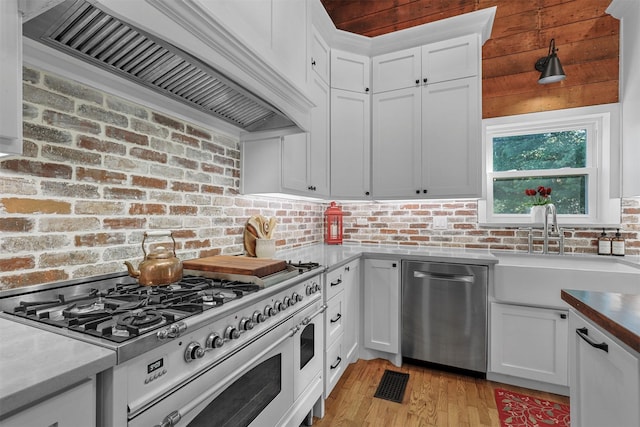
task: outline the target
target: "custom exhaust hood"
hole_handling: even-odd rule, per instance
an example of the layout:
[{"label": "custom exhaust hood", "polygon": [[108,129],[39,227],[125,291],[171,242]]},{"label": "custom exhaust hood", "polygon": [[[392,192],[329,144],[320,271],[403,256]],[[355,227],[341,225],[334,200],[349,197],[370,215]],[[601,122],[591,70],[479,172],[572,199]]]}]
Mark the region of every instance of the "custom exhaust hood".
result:
[{"label": "custom exhaust hood", "polygon": [[118,18],[111,15],[97,5],[83,0],[67,0],[23,23],[23,35],[116,74],[235,126],[247,132],[267,131],[295,127],[295,123],[277,108],[218,71],[214,67],[189,53]]}]

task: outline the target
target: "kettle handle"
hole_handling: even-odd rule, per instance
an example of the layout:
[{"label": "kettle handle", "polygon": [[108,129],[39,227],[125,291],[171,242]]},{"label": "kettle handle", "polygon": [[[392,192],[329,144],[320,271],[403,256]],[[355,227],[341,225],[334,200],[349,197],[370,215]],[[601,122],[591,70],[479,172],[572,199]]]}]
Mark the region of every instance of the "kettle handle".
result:
[{"label": "kettle handle", "polygon": [[146,259],[147,253],[144,245],[147,237],[162,237],[166,236],[171,237],[173,244],[173,252],[174,258],[176,255],[176,242],[173,236],[172,231],[165,231],[159,230],[161,231],[145,231],[143,237],[142,244],[142,250],[144,255],[144,259]]}]

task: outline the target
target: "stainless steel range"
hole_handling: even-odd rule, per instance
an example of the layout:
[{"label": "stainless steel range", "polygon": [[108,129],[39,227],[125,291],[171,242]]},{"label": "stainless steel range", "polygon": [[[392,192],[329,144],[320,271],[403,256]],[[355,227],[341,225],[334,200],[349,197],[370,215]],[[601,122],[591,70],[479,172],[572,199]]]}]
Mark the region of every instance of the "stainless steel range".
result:
[{"label": "stainless steel range", "polygon": [[117,365],[98,376],[98,426],[262,426],[299,425],[304,420],[309,421],[314,409],[322,413],[322,342],[323,336],[321,267],[316,263],[288,263],[286,270],[258,283],[251,278],[231,280],[188,274],[180,281],[167,286],[139,286],[135,279],[123,273],[7,292],[0,296],[2,316],[114,350],[117,355]]}]

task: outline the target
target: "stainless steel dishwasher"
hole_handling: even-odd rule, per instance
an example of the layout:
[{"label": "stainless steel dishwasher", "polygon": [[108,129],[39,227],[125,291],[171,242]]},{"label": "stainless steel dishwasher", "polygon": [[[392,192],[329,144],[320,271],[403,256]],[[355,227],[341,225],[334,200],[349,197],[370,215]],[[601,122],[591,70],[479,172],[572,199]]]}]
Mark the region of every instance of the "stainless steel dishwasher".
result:
[{"label": "stainless steel dishwasher", "polygon": [[487,304],[488,268],[484,266],[434,262],[402,261],[402,333],[401,348],[403,358],[438,364],[483,374],[487,373]]}]

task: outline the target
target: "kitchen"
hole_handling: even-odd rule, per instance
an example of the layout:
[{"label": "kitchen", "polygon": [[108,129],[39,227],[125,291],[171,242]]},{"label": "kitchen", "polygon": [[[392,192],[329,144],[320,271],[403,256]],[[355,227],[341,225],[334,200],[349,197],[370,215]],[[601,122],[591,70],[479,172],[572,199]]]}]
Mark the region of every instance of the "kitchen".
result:
[{"label": "kitchen", "polygon": [[[327,202],[305,198],[313,193],[294,191],[295,198],[275,198],[242,195],[241,145],[237,129],[199,114],[169,100],[140,92],[94,67],[88,68],[71,57],[63,59],[25,38],[24,46],[23,95],[23,154],[0,159],[3,198],[1,279],[3,290],[124,271],[123,261],[139,259],[143,231],[149,229],[174,229],[180,259],[242,253],[242,233],[247,217],[258,214],[279,219],[276,237],[279,251],[291,250],[323,242],[323,214]],[[479,199],[348,202],[349,198],[341,198],[345,216],[345,242],[357,244],[496,250],[526,250],[527,231],[512,227],[478,225]],[[256,83],[257,76],[237,73],[302,125],[311,121],[295,105],[311,105],[311,99],[300,89],[307,78],[306,62],[290,65],[290,80],[279,77],[272,67],[261,66],[269,82],[263,87]],[[623,167],[620,223],[626,239],[628,259],[638,255],[638,180],[632,167]],[[566,105],[550,105],[549,110],[586,105],[575,102],[562,85],[537,86],[529,57],[522,62],[536,89],[559,103],[566,98]],[[595,253],[594,241],[600,231],[598,227],[571,230],[565,246],[573,252]],[[630,91],[619,100],[624,102],[623,118],[632,117],[638,98],[633,80],[622,87]],[[494,112],[486,118],[532,111],[499,110],[500,97],[493,104],[483,101],[483,113]],[[502,2],[498,7],[491,37],[483,47],[483,57],[492,41],[504,31],[507,42],[509,29],[499,27]],[[623,140],[624,164],[633,165],[635,142]],[[618,102],[617,87],[606,96],[599,104]],[[569,79],[581,70],[580,64],[565,65]],[[561,60],[568,61],[568,50],[557,36]],[[634,133],[635,120],[624,120],[625,135]],[[546,53],[547,38],[532,56],[534,60]],[[435,217],[447,217],[444,229],[435,229]],[[500,79],[483,80],[483,88],[500,85]],[[294,108],[280,101],[282,93],[295,100]],[[227,30],[229,49],[236,34]],[[262,162],[266,180],[270,162]],[[294,46],[291,52],[306,51],[304,46]],[[503,98],[504,104],[523,105]],[[623,66],[632,67],[634,57]]]}]

